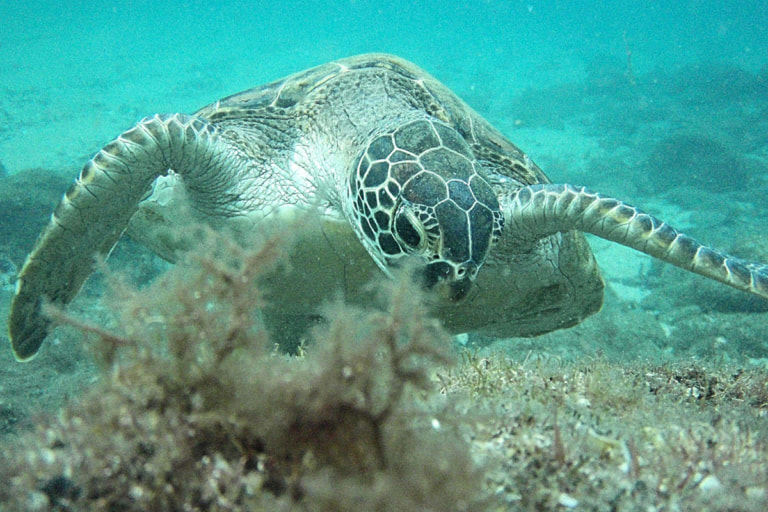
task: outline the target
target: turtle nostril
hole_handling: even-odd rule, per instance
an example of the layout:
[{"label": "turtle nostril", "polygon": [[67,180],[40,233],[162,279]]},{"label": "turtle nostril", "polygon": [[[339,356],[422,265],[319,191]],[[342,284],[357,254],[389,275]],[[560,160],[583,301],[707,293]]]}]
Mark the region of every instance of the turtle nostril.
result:
[{"label": "turtle nostril", "polygon": [[469,278],[470,279],[474,279],[477,273],[478,269],[478,265],[471,261],[464,263],[456,268],[456,278],[459,279]]},{"label": "turtle nostril", "polygon": [[440,261],[426,265],[422,278],[423,286],[427,289],[432,289],[437,287],[443,297],[448,299],[452,302],[459,302],[467,296],[472,287],[474,278],[476,275],[478,267],[474,262],[466,262],[457,266],[452,265],[445,261]]}]

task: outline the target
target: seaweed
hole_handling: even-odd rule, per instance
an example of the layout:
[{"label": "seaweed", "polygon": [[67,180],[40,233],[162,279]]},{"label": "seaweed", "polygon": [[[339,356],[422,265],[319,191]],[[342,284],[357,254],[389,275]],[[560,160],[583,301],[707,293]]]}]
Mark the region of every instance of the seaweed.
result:
[{"label": "seaweed", "polygon": [[254,282],[283,258],[286,242],[267,240],[259,250],[245,249],[221,235],[208,233],[209,241],[185,261],[142,290],[106,273],[117,318],[106,330],[53,310],[50,315],[82,332],[102,370],[98,382],[56,415],[38,419],[36,431],[18,435],[0,453],[0,510],[62,511],[203,510],[207,511],[284,510],[664,510],[763,511],[768,503],[768,431],[764,428],[768,401],[768,370],[763,366],[710,365],[694,361],[669,363],[623,360],[620,364],[589,355],[570,362],[533,353],[520,362],[498,351],[500,344],[461,353],[454,364],[449,339],[424,306],[423,296],[404,272],[398,280],[375,282],[381,308],[361,309],[335,302],[322,311],[328,320],[314,328],[311,343],[299,345],[298,356],[289,356],[274,347],[257,313],[264,301]]},{"label": "seaweed", "polygon": [[449,363],[445,333],[423,308],[420,295],[406,284],[377,283],[389,307],[383,310],[361,310],[337,304],[326,309],[327,323],[314,329],[315,342],[303,348],[300,357],[289,357],[273,348],[255,310],[262,302],[253,280],[279,260],[283,246],[277,239],[269,240],[259,250],[246,250],[224,237],[209,232],[209,241],[191,258],[140,291],[111,276],[112,303],[119,306],[118,327],[106,331],[51,309],[51,316],[80,330],[90,343],[102,369],[99,381],[76,402],[39,424],[35,432],[21,437],[14,448],[7,451],[0,472],[0,510],[470,510],[481,502],[480,472],[471,459],[468,446],[439,406],[425,399],[433,366]]},{"label": "seaweed", "polygon": [[768,373],[765,369],[724,366],[710,368],[693,362],[661,365],[645,363],[617,365],[599,358],[587,359],[570,364],[534,357],[518,362],[497,352],[487,353],[466,352],[460,365],[439,374],[443,392],[452,395],[467,393],[480,404],[473,415],[484,418],[473,431],[473,453],[489,461],[486,481],[510,510],[640,510],[763,511],[768,503],[768,435],[764,427],[768,393]]}]

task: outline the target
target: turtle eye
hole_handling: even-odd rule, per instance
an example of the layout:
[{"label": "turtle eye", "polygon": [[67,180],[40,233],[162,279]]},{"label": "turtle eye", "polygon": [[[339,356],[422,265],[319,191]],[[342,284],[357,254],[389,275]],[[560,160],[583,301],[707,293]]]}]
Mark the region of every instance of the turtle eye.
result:
[{"label": "turtle eye", "polygon": [[394,226],[396,235],[399,241],[403,243],[408,249],[415,250],[419,249],[423,245],[424,239],[422,235],[423,228],[419,221],[413,213],[407,210],[400,210],[396,216]]}]

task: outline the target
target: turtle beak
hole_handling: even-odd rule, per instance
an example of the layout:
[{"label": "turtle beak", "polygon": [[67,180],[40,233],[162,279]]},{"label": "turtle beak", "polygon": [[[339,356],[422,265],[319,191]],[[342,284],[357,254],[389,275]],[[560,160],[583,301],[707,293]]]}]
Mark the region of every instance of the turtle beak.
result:
[{"label": "turtle beak", "polygon": [[478,265],[471,261],[455,266],[443,261],[430,263],[426,266],[422,275],[422,282],[425,289],[435,291],[440,298],[453,302],[460,302],[467,296],[472,287],[474,279],[477,273]]},{"label": "turtle beak", "polygon": [[448,299],[452,302],[459,302],[463,300],[468,294],[472,287],[473,283],[468,277],[463,279],[451,282],[448,286]]}]

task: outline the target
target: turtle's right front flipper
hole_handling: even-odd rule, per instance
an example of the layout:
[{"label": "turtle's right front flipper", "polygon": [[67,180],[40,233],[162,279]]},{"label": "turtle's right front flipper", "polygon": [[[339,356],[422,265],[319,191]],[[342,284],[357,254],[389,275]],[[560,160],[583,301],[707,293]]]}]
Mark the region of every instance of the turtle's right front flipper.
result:
[{"label": "turtle's right front flipper", "polygon": [[638,209],[615,199],[592,192],[581,187],[559,184],[536,184],[514,190],[504,197],[505,223],[507,233],[521,241],[532,241],[560,232],[579,230],[632,248],[687,270],[761,297],[768,300],[768,265],[744,260],[729,255],[702,244],[660,220]]},{"label": "turtle's right front flipper", "polygon": [[155,179],[172,169],[196,192],[211,189],[220,192],[233,186],[226,180],[235,176],[233,172],[221,173],[221,168],[233,149],[219,134],[215,127],[203,119],[181,114],[146,118],[103,148],[84,167],[79,176],[60,201],[20,273],[9,319],[9,334],[15,357],[21,361],[30,359],[37,353],[49,330],[50,322],[42,312],[43,300],[58,305],[66,304],[74,298],[84,282],[93,271],[97,255],[107,256],[122,234]]}]

